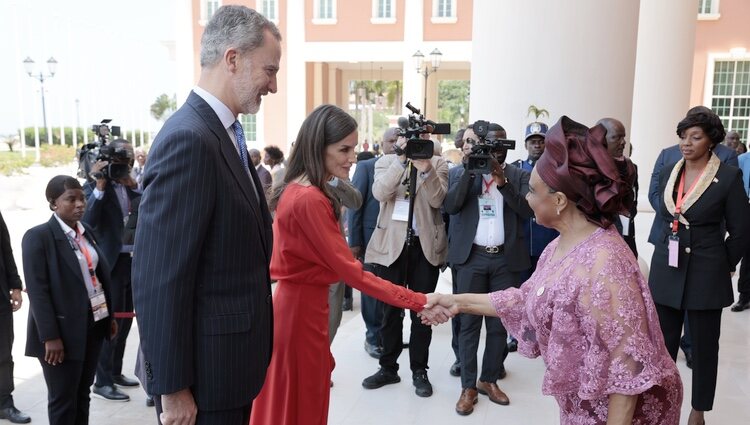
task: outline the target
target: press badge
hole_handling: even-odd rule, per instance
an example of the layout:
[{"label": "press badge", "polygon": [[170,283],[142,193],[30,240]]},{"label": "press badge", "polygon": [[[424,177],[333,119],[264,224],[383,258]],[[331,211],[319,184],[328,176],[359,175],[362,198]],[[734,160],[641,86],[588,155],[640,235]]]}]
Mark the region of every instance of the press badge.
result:
[{"label": "press badge", "polygon": [[90,301],[92,309],[94,320],[97,321],[101,320],[109,316],[105,295],[103,291],[97,291],[92,295],[90,297]]},{"label": "press badge", "polygon": [[679,237],[675,235],[671,235],[668,239],[668,266],[678,268],[679,241]]},{"label": "press badge", "polygon": [[496,205],[495,199],[490,198],[486,198],[480,197],[478,201],[479,203],[479,207],[480,219],[493,219],[497,216]]},{"label": "press badge", "polygon": [[407,199],[396,199],[396,201],[392,215],[392,220],[397,221],[402,221],[406,222],[408,220],[409,202]]}]

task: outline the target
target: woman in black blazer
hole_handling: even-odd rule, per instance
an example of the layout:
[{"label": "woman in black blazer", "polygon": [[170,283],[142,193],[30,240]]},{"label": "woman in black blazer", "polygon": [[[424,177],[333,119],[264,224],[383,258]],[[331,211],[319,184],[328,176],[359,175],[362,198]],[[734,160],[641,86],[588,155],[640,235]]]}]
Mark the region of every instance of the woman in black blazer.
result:
[{"label": "woman in black blazer", "polygon": [[733,302],[731,275],[742,256],[750,239],[748,223],[750,212],[739,169],[722,163],[712,152],[713,148],[724,139],[725,131],[720,119],[711,111],[688,114],[677,126],[680,148],[683,158],[671,166],[666,166],[661,174],[659,183],[660,207],[654,220],[663,220],[667,224],[657,241],[652,259],[649,284],[657,309],[666,345],[674,360],[677,356],[681,331],[686,311],[693,343],[692,409],[688,421],[690,425],[704,423],[704,412],[712,409],[715,394],[722,309]]},{"label": "woman in black blazer", "polygon": [[46,195],[54,214],[48,222],[27,231],[22,242],[24,272],[30,304],[27,332],[26,355],[39,358],[48,390],[48,412],[50,425],[87,424],[89,415],[89,389],[93,382],[100,350],[105,337],[114,335],[116,328],[107,308],[109,297],[109,269],[90,229],[79,221],[85,210],[85,199],[81,185],[74,177],[56,176],[47,184]]}]

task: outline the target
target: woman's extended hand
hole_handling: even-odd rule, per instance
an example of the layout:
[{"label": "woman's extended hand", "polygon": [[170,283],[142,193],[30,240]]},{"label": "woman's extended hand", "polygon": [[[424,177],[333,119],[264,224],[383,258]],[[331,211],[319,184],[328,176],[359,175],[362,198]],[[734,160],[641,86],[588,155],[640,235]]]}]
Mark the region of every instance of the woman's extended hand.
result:
[{"label": "woman's extended hand", "polygon": [[450,318],[458,314],[458,310],[450,296],[437,293],[427,294],[427,302],[423,311],[419,312],[419,316],[422,320],[422,323],[426,325],[435,325],[445,323]]},{"label": "woman's extended hand", "polygon": [[62,340],[59,338],[53,340],[45,341],[45,356],[44,360],[49,364],[54,366],[62,363],[64,359],[64,348]]}]

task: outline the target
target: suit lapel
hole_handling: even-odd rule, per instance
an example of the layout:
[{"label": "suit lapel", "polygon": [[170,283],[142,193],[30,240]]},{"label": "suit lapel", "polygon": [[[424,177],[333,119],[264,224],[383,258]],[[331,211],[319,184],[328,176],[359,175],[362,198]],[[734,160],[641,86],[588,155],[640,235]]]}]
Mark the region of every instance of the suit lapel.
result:
[{"label": "suit lapel", "polygon": [[[250,171],[253,181],[244,170],[244,167],[235,147],[226,130],[218,117],[211,107],[199,96],[192,91],[187,100],[187,101],[196,111],[219,140],[220,150],[227,167],[238,184],[245,198],[250,206],[259,228],[264,248],[266,244],[265,230],[266,222],[261,211],[258,199],[261,199],[262,189],[257,189],[258,197],[255,196],[250,185],[253,184],[257,187],[258,176],[251,167]],[[265,198],[260,203],[265,204]],[[266,251],[266,255],[270,254]]]},{"label": "suit lapel", "polygon": [[80,280],[83,281],[83,276],[81,271],[80,264],[71,246],[71,242],[65,234],[57,220],[53,215],[48,222],[48,225],[54,237],[57,251],[63,259],[63,261]]}]

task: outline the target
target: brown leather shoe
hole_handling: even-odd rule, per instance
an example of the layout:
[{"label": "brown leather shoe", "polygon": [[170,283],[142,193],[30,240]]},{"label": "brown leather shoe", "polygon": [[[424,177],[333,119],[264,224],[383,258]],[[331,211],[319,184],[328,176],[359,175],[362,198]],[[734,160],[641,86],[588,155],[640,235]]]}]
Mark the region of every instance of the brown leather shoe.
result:
[{"label": "brown leather shoe", "polygon": [[492,383],[480,381],[478,381],[477,388],[478,393],[485,395],[487,395],[492,402],[502,405],[508,405],[510,401],[506,394],[498,387],[496,383]]},{"label": "brown leather shoe", "polygon": [[477,390],[470,388],[464,388],[461,393],[460,397],[456,405],[456,412],[460,415],[464,416],[468,415],[472,413],[474,409],[474,405],[478,402]]}]

